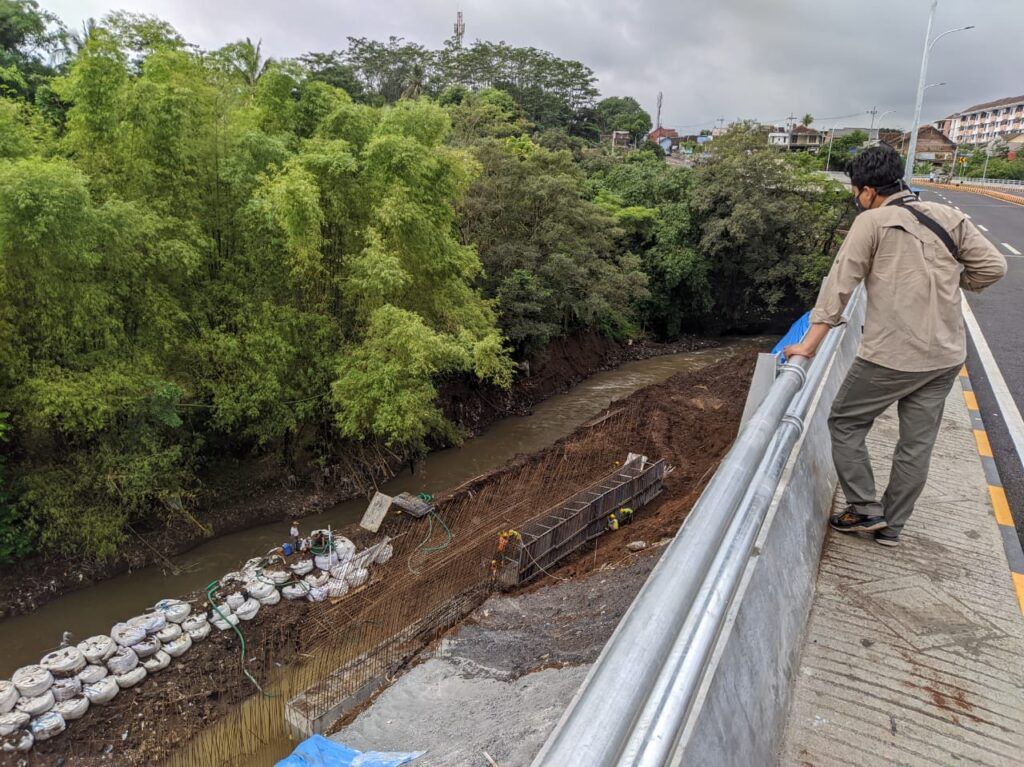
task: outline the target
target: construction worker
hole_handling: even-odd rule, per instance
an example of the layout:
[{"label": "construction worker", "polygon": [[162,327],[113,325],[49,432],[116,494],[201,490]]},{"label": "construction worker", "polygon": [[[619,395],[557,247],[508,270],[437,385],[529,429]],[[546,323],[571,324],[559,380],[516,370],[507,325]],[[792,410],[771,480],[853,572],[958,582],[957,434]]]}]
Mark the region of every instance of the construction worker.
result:
[{"label": "construction worker", "polygon": [[289,534],[292,540],[293,551],[298,551],[300,544],[300,532],[297,519],[293,517]]},{"label": "construction worker", "polygon": [[617,531],[619,528],[619,520],[614,512],[608,516],[608,529],[611,531]]},{"label": "construction worker", "polygon": [[620,524],[630,524],[633,520],[634,511],[631,508],[623,507],[619,509],[617,513]]}]

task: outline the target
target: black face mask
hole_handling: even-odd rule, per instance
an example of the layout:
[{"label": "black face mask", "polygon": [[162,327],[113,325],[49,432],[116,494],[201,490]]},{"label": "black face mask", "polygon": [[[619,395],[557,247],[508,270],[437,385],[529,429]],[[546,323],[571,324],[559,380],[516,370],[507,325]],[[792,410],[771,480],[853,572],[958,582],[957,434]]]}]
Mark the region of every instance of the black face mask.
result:
[{"label": "black face mask", "polygon": [[[858,214],[863,212],[868,209],[860,201],[860,194],[858,194],[853,197],[853,204],[856,209]],[[873,205],[874,200],[873,198],[872,203]],[[860,191],[863,193],[863,190]]]}]

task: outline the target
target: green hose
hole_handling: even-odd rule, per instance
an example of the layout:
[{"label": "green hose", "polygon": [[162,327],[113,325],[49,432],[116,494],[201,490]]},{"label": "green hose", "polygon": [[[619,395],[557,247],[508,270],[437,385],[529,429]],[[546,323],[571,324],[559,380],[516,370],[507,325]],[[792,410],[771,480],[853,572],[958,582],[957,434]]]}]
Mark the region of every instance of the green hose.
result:
[{"label": "green hose", "polygon": [[241,665],[243,673],[264,696],[271,698],[280,696],[273,694],[267,693],[253,676],[249,672],[245,664],[247,649],[247,645],[244,636],[237,625],[230,623],[227,618],[213,601],[212,594],[220,585],[219,579],[216,579],[206,586],[206,597],[214,612],[226,623],[232,627],[239,638],[241,643]]}]

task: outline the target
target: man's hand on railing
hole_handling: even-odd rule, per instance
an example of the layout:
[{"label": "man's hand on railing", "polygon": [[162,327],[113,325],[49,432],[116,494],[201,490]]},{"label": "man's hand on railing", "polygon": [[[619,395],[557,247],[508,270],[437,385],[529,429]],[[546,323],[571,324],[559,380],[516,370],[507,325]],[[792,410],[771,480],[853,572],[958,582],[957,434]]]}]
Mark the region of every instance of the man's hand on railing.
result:
[{"label": "man's hand on railing", "polygon": [[802,341],[801,342],[787,346],[783,350],[783,355],[786,360],[790,360],[794,357],[798,356],[808,358],[813,357],[816,351],[814,347]]}]

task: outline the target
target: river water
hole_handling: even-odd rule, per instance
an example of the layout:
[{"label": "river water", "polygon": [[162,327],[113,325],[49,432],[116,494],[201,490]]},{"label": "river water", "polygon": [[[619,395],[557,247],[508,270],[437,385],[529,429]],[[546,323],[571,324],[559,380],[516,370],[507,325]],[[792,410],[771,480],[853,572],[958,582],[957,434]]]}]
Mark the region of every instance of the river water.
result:
[{"label": "river water", "polygon": [[[246,559],[263,553],[287,540],[288,526],[281,522],[216,537],[172,559],[184,571],[176,576],[155,565],[121,575],[60,597],[31,613],[0,622],[0,678],[8,678],[16,668],[33,662],[58,645],[63,631],[72,631],[77,640],[108,631],[114,623],[136,615],[162,598],[186,594],[239,567]],[[516,455],[546,448],[592,418],[610,404],[646,386],[661,382],[680,371],[698,369],[737,353],[765,349],[765,338],[725,341],[720,347],[630,362],[588,378],[564,394],[554,396],[537,405],[530,415],[504,418],[490,426],[482,435],[466,441],[462,446],[434,452],[417,464],[415,476],[406,469],[380,489],[391,495],[404,491],[437,493],[504,464]],[[337,527],[360,520],[367,502],[360,498],[338,504],[324,512],[304,519],[299,526],[304,532],[329,525]]]}]

